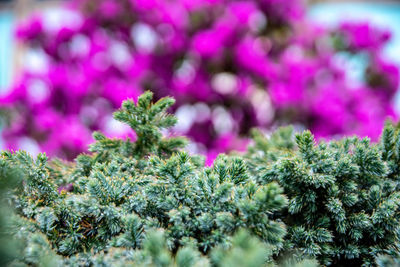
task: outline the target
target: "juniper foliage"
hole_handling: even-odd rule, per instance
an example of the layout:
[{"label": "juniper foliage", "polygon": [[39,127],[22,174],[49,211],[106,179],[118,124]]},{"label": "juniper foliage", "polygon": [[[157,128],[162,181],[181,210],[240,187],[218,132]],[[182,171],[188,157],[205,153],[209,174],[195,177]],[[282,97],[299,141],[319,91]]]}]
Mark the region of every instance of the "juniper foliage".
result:
[{"label": "juniper foliage", "polygon": [[[272,255],[282,249],[285,227],[279,219],[270,220],[274,213],[281,210],[288,202],[276,182],[261,185],[249,174],[245,161],[236,157],[220,156],[212,168],[204,167],[204,157],[192,156],[180,149],[187,142],[182,138],[164,138],[160,130],[173,126],[177,120],[165,111],[174,101],[168,97],[151,104],[152,94],[148,92],[140,97],[136,104],[132,101],[125,101],[121,109],[115,113],[115,118],[129,125],[137,135],[136,141],[115,139],[109,139],[100,133],[94,133],[96,141],[90,148],[91,154],[81,154],[73,165],[57,160],[49,162],[43,153],[34,158],[22,151],[2,153],[2,160],[8,167],[21,170],[23,179],[21,188],[16,188],[11,198],[16,213],[14,217],[11,230],[24,245],[17,262],[29,265],[37,265],[47,261],[49,265],[113,266],[118,265],[187,266],[212,264],[216,266],[225,266],[237,256],[236,252],[252,256],[248,266],[258,266],[272,261]],[[64,189],[67,184],[73,184],[72,192]],[[234,236],[241,227],[247,230]],[[154,229],[163,229],[162,235]],[[206,255],[213,255],[210,260]]]},{"label": "juniper foliage", "polygon": [[336,141],[316,143],[312,135],[309,131],[294,135],[291,127],[281,129],[272,135],[269,139],[256,132],[254,136],[254,145],[250,147],[246,156],[252,173],[260,184],[276,181],[284,188],[284,192],[289,200],[289,204],[278,216],[288,226],[288,234],[285,238],[284,250],[293,250],[300,256],[316,257],[322,265],[347,266],[371,266],[385,261],[376,261],[382,255],[399,255],[399,218],[400,133],[391,123],[387,123],[383,131],[380,144],[371,144],[368,138],[361,139],[354,137]]},{"label": "juniper foliage", "polygon": [[130,100],[124,102],[122,108],[115,114],[115,118],[129,125],[137,135],[136,140],[109,139],[100,133],[93,133],[96,141],[89,149],[91,153],[79,155],[73,163],[47,159],[44,153],[34,158],[22,151],[13,152],[3,151],[0,158],[1,183],[6,183],[10,176],[17,177],[23,182],[15,182],[12,189],[6,188],[1,198],[12,210],[0,231],[12,233],[16,250],[5,258],[8,265],[29,266],[267,266],[316,266],[316,261],[301,261],[313,257],[322,265],[346,266],[350,265],[381,266],[399,262],[399,189],[400,135],[398,130],[389,123],[385,126],[380,144],[372,144],[368,139],[348,138],[336,141],[316,143],[310,132],[294,135],[292,128],[282,128],[269,137],[253,130],[253,142],[246,155],[220,155],[211,167],[204,167],[204,157],[189,154],[182,149],[187,141],[182,137],[164,137],[161,130],[175,125],[176,119],[166,112],[173,103],[173,99],[165,98],[152,104],[152,93],[144,93],[136,103]]}]

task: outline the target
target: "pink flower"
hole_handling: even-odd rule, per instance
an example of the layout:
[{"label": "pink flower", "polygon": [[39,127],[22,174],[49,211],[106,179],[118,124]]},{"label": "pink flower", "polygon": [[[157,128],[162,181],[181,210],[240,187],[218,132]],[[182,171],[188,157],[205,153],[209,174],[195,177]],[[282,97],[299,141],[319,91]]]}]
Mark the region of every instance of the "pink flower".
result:
[{"label": "pink flower", "polygon": [[238,23],[242,24],[246,24],[250,23],[252,19],[256,19],[255,15],[260,12],[255,2],[247,1],[238,1],[236,2],[232,2],[228,7],[229,12],[233,15],[235,19],[237,19]]},{"label": "pink flower", "polygon": [[118,16],[121,14],[122,10],[122,6],[118,3],[116,1],[110,0],[102,0],[99,6],[99,11],[104,17],[108,19],[112,19],[113,17]]},{"label": "pink flower", "polygon": [[277,107],[287,107],[291,105],[293,105],[300,104],[304,96],[303,89],[302,87],[297,84],[292,84],[285,82],[276,82],[272,84],[271,84],[269,90],[270,88],[270,91],[271,97],[274,103]]},{"label": "pink flower", "polygon": [[141,90],[137,87],[135,87],[133,82],[131,81],[125,81],[117,79],[110,79],[106,81],[105,82],[103,96],[107,99],[108,99],[112,102],[113,106],[118,107],[123,103],[121,102],[127,99],[132,99],[136,100],[139,95],[141,94]]},{"label": "pink flower", "polygon": [[27,40],[33,40],[39,37],[43,32],[43,24],[41,18],[38,16],[32,16],[29,20],[19,25],[16,31],[16,37],[20,39]]},{"label": "pink flower", "polygon": [[[175,97],[177,102],[171,111],[176,111],[185,121],[181,128],[208,156],[209,165],[218,153],[241,149],[245,146],[247,135],[252,127],[274,128],[283,124],[295,124],[302,128],[309,128],[319,138],[353,134],[368,136],[376,140],[386,117],[398,118],[393,111],[393,100],[399,86],[399,68],[382,56],[382,49],[390,37],[390,32],[373,27],[370,23],[343,23],[339,28],[326,29],[310,22],[304,15],[305,6],[302,0],[119,0],[71,0],[67,5],[78,20],[51,31],[38,15],[19,27],[16,34],[28,48],[43,52],[43,66],[35,70],[26,69],[8,92],[0,96],[0,108],[11,116],[10,124],[2,132],[4,144],[17,149],[22,144],[36,144],[50,155],[72,159],[92,142],[91,132],[98,129],[111,137],[135,139],[134,131],[113,122],[111,113],[127,98],[135,99],[144,90],[153,90],[156,99],[169,95]],[[363,75],[365,79],[356,84],[350,81],[345,66],[348,62],[337,54],[343,51],[351,55],[363,54],[367,60]]]},{"label": "pink flower", "polygon": [[196,34],[193,38],[192,44],[193,48],[193,50],[200,54],[202,56],[208,58],[216,56],[221,54],[223,47],[223,40],[222,36],[220,36],[218,31],[212,30],[206,30]]},{"label": "pink flower", "polygon": [[340,25],[340,31],[343,35],[348,46],[352,49],[358,50],[361,49],[368,49],[372,51],[381,49],[384,44],[390,39],[391,35],[389,31],[383,30],[379,30],[373,27],[367,22],[363,23],[345,22]]},{"label": "pink flower", "polygon": [[241,67],[249,71],[253,72],[264,79],[273,79],[276,75],[277,70],[275,64],[269,60],[268,56],[268,52],[264,50],[263,44],[263,40],[259,39],[255,39],[250,37],[247,37],[240,42],[237,46],[235,50],[235,62]]}]

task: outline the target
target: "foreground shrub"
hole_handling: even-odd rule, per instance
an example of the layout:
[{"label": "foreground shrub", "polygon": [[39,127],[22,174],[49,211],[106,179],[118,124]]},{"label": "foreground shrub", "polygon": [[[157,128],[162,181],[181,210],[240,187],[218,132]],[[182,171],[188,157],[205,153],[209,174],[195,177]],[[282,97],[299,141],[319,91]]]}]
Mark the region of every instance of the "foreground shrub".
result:
[{"label": "foreground shrub", "polygon": [[369,139],[347,138],[338,141],[322,142],[316,145],[313,136],[307,131],[292,138],[292,129],[288,128],[279,130],[269,140],[256,133],[256,144],[249,149],[248,157],[252,165],[252,172],[261,184],[277,181],[282,187],[289,200],[288,208],[279,216],[288,226],[286,249],[294,249],[308,256],[317,257],[322,264],[330,264],[342,266],[357,265],[373,265],[377,256],[381,254],[397,255],[399,248],[399,207],[400,201],[399,182],[400,136],[390,123],[384,128],[381,144],[371,144]]},{"label": "foreground shrub", "polygon": [[[164,111],[174,102],[167,97],[151,105],[152,93],[146,93],[138,99],[137,105],[129,101],[125,102],[122,109],[114,115],[116,119],[128,124],[137,134],[136,142],[108,139],[98,132],[93,137],[98,141],[91,146],[92,155],[80,155],[74,165],[57,162],[48,163],[45,155],[40,153],[35,160],[23,152],[10,153],[4,151],[2,160],[24,172],[23,188],[16,191],[13,201],[20,217],[17,221],[15,231],[17,235],[27,240],[25,255],[33,250],[51,249],[63,256],[75,256],[65,260],[87,265],[103,261],[112,263],[113,256],[134,262],[150,256],[161,265],[169,265],[169,254],[160,243],[163,237],[152,234],[146,244],[147,232],[154,227],[164,229],[166,246],[175,255],[179,266],[181,261],[193,261],[198,253],[208,254],[217,246],[227,249],[232,242],[238,246],[230,249],[239,250],[243,246],[253,248],[258,241],[267,244],[269,253],[258,254],[265,249],[261,246],[250,253],[252,260],[263,263],[282,247],[286,227],[278,220],[270,220],[272,215],[286,205],[286,199],[282,194],[282,189],[275,183],[260,185],[249,175],[243,158],[220,157],[213,168],[205,168],[203,159],[177,150],[186,142],[180,138],[163,138],[159,129],[170,127],[177,121]],[[239,228],[244,228],[261,240],[248,239],[247,234],[242,233],[232,240],[232,236]],[[34,263],[39,259],[34,254],[24,259],[25,263]],[[215,257],[216,262],[234,261],[225,258],[218,253]],[[133,249],[146,248],[142,256],[133,255]],[[72,192],[67,192],[65,184],[72,184]],[[124,250],[115,250],[111,248],[124,248]],[[88,257],[89,252],[96,257]],[[192,252],[195,247],[199,252]]]},{"label": "foreground shrub", "polygon": [[[7,227],[20,244],[13,263],[30,265],[113,266],[140,265],[163,266],[258,266],[278,264],[293,266],[303,259],[314,258],[322,265],[344,266],[386,264],[397,261],[399,252],[399,185],[400,135],[390,123],[385,127],[380,144],[371,144],[368,139],[349,138],[316,145],[312,135],[307,131],[294,137],[291,128],[283,128],[268,138],[254,131],[254,143],[245,155],[220,155],[214,162],[212,167],[204,167],[204,157],[189,154],[180,149],[187,143],[180,137],[164,137],[160,130],[174,125],[177,119],[164,111],[175,101],[165,97],[152,105],[152,94],[148,92],[138,98],[137,104],[127,100],[114,116],[118,120],[129,125],[137,134],[136,141],[107,138],[100,133],[93,134],[96,141],[90,148],[91,154],[81,154],[73,164],[57,160],[48,161],[44,154],[39,154],[35,159],[24,152],[3,152],[0,159],[1,173],[17,170],[23,182],[5,197],[16,211]],[[301,262],[307,266],[316,262]]]},{"label": "foreground shrub", "polygon": [[[91,131],[100,130],[108,136],[118,137],[126,135],[130,130],[117,124],[110,114],[128,97],[136,98],[145,90],[153,91],[157,99],[167,95],[173,95],[177,101],[174,111],[181,121],[173,130],[189,136],[194,143],[191,147],[213,159],[220,152],[243,148],[249,129],[256,126],[272,130],[283,124],[292,123],[301,128],[309,129],[318,137],[353,134],[378,139],[385,117],[395,115],[392,104],[399,84],[397,67],[383,58],[382,51],[390,37],[388,31],[376,29],[367,23],[344,23],[335,29],[324,29],[305,18],[305,7],[302,0],[253,0],[249,1],[223,0],[117,0],[73,0],[58,28],[56,23],[41,16],[35,16],[18,28],[17,35],[29,49],[25,60],[36,68],[27,66],[7,95],[0,96],[0,107],[8,112],[10,117],[2,132],[4,143],[8,148],[27,148],[45,152],[49,155],[72,159],[87,149],[87,145],[93,142]],[[358,77],[354,78],[348,69],[352,62],[362,62],[362,66],[355,67]]]}]

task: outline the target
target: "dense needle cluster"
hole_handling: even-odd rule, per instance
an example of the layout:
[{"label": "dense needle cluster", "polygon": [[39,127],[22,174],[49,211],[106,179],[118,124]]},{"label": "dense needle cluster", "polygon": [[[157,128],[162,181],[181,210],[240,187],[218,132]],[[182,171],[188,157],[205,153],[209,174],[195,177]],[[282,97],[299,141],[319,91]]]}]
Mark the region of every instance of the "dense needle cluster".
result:
[{"label": "dense needle cluster", "polygon": [[399,248],[399,208],[400,200],[399,184],[400,136],[389,122],[383,132],[381,144],[371,144],[370,139],[348,138],[337,141],[321,142],[316,146],[313,136],[307,131],[291,139],[292,128],[281,129],[269,140],[256,133],[256,145],[250,148],[248,155],[252,168],[252,172],[261,184],[277,181],[283,188],[290,202],[284,212],[279,216],[288,226],[285,248],[298,251],[303,255],[315,257],[323,264],[332,264],[336,266],[363,265],[367,266],[374,265],[376,258],[381,254],[397,255]]},{"label": "dense needle cluster", "polygon": [[220,155],[214,162],[212,167],[205,167],[203,156],[189,154],[182,149],[187,142],[182,137],[165,137],[160,130],[173,126],[177,119],[165,111],[175,102],[170,98],[164,98],[152,104],[152,93],[148,92],[138,98],[136,103],[130,100],[124,102],[121,109],[113,115],[116,119],[129,125],[136,133],[136,140],[109,139],[100,133],[93,134],[96,141],[90,148],[90,154],[80,154],[73,163],[53,159],[49,161],[43,153],[34,158],[24,152],[2,152],[0,160],[1,183],[13,182],[12,189],[2,189],[2,201],[8,205],[8,216],[2,216],[2,231],[1,240],[13,239],[13,252],[0,248],[5,264],[44,266],[238,266],[301,265],[368,266],[379,264],[385,266],[398,261],[399,243],[399,186],[400,136],[397,129],[388,123],[383,131],[381,143],[375,144],[366,139],[350,138],[316,145],[310,132],[294,135],[291,128],[281,129],[268,138],[255,130],[252,144],[246,155]]}]

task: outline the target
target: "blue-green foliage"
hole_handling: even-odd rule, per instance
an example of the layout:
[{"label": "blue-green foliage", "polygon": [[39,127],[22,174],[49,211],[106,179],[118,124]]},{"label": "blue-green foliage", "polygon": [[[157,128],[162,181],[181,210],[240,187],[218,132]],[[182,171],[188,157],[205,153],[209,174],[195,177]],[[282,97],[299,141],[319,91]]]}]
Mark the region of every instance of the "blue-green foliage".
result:
[{"label": "blue-green foliage", "polygon": [[[121,265],[181,266],[206,265],[225,266],[241,253],[255,256],[248,266],[260,266],[273,261],[272,255],[282,249],[286,228],[280,220],[270,218],[287,204],[287,200],[276,182],[260,185],[249,172],[244,159],[220,155],[212,168],[204,167],[204,157],[190,155],[179,149],[187,142],[181,138],[164,138],[160,129],[173,126],[177,120],[165,111],[174,102],[169,97],[151,104],[152,93],[144,93],[137,102],[125,101],[121,110],[115,113],[115,118],[127,124],[135,131],[138,139],[134,142],[130,140],[109,139],[99,133],[94,134],[96,141],[90,148],[91,154],[79,155],[74,165],[57,160],[48,162],[45,155],[40,153],[36,159],[23,152],[3,152],[2,159],[9,166],[21,169],[23,178],[22,188],[16,189],[12,197],[12,204],[16,212],[12,230],[23,245],[16,260],[18,264],[39,265],[43,263],[61,265],[110,266]],[[73,190],[60,190],[67,184],[73,184]],[[243,228],[247,230],[235,236],[236,231]],[[212,253],[213,258],[206,257]]]},{"label": "blue-green foliage", "polygon": [[[317,144],[309,131],[295,135],[291,144],[274,141],[288,136],[293,131],[289,128],[279,130],[269,139],[258,136],[255,143],[249,150],[247,157],[252,167],[253,174],[258,176],[258,182],[263,183],[277,182],[284,188],[284,192],[289,199],[289,204],[280,217],[288,227],[288,234],[285,238],[285,250],[292,250],[300,256],[315,257],[323,264],[331,264],[337,266],[363,265],[368,266],[377,264],[376,259],[380,254],[399,255],[400,212],[400,197],[399,190],[400,136],[398,131],[388,122],[383,132],[381,144],[371,144],[368,139],[348,138],[339,141],[323,142]],[[292,147],[297,147],[297,149],[287,151]]]},{"label": "blue-green foliage", "polygon": [[[148,92],[139,97],[137,103],[127,100],[115,115],[116,119],[129,125],[136,132],[137,140],[108,139],[102,133],[94,133],[95,143],[90,146],[90,153],[78,156],[73,164],[56,159],[49,161],[43,153],[34,158],[24,152],[2,152],[0,159],[0,185],[6,185],[4,190],[0,190],[2,203],[7,206],[8,216],[1,216],[0,231],[12,234],[0,236],[1,241],[14,238],[13,253],[0,248],[5,257],[1,263],[16,266],[252,266],[316,266],[316,262],[303,259],[314,258],[322,265],[347,266],[387,266],[400,262],[399,247],[400,219],[399,215],[400,141],[399,131],[389,123],[385,126],[380,144],[373,144],[367,139],[350,138],[317,144],[309,131],[295,135],[290,127],[280,129],[268,138],[258,131],[253,131],[253,142],[246,155],[220,155],[211,167],[204,167],[204,157],[189,154],[183,150],[187,140],[180,137],[166,138],[161,131],[176,124],[176,118],[166,112],[174,101],[168,97],[152,104],[152,94]],[[17,176],[22,182],[16,179],[13,186],[7,185],[9,179]]]}]

